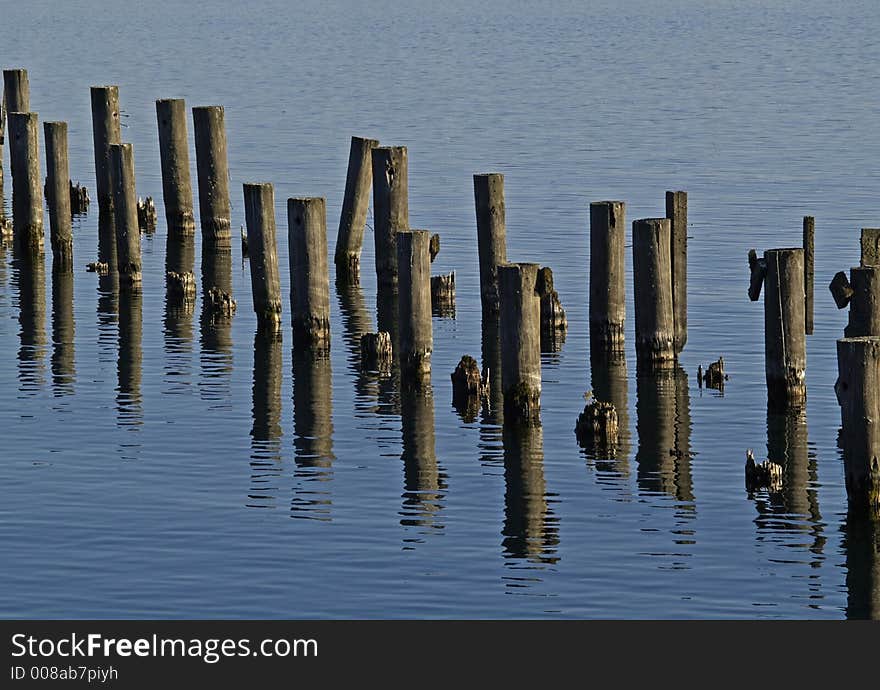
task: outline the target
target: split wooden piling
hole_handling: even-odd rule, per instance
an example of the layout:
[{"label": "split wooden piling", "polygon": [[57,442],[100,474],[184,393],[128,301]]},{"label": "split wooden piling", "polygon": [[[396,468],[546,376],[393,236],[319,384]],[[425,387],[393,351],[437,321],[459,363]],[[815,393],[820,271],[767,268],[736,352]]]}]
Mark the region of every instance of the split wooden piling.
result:
[{"label": "split wooden piling", "polygon": [[276,227],[274,209],[274,190],[271,183],[245,183],[243,187],[248,243],[250,256],[249,260],[254,310],[258,321],[258,330],[266,332],[280,332],[282,303],[276,244]]},{"label": "split wooden piling", "polygon": [[229,178],[225,124],[225,112],[223,106],[201,106],[192,108],[198,181],[200,220],[203,241],[217,247],[231,247],[231,207],[229,187]]},{"label": "split wooden piling", "polygon": [[291,285],[291,317],[295,349],[300,349],[324,352],[330,349],[330,317],[326,219],[326,203],[324,198],[289,198],[288,203],[288,239]]},{"label": "split wooden piling", "polygon": [[806,341],[804,289],[804,250],[800,248],[766,250],[764,256],[766,271],[764,294],[765,332],[765,368],[768,391],[768,402],[770,407],[780,409],[797,408],[804,404],[806,399]]},{"label": "split wooden piling", "polygon": [[352,136],[346,182],[334,258],[336,267],[336,280],[345,284],[359,284],[360,260],[373,177],[372,160],[372,150],[379,146],[378,140]]},{"label": "split wooden piling", "polygon": [[880,337],[843,338],[837,341],[838,375],[835,389],[841,409],[843,451],[847,493],[851,509],[868,512],[876,516],[880,510],[880,427],[877,422],[880,416]]},{"label": "split wooden piling", "polygon": [[47,170],[47,203],[49,212],[51,244],[53,253],[53,270],[69,271],[72,267],[73,259],[73,244],[68,152],[68,127],[66,122],[44,122],[44,130]]},{"label": "split wooden piling", "polygon": [[597,354],[623,352],[626,303],[625,280],[625,203],[621,201],[600,201],[590,203],[590,264],[589,287],[589,320],[591,351]]},{"label": "split wooden piling", "polygon": [[880,336],[880,266],[859,266],[850,269],[850,279],[841,271],[835,275],[829,287],[838,308],[841,309],[849,305],[849,319],[844,331],[844,337]]},{"label": "split wooden piling", "polygon": [[365,371],[372,371],[382,374],[390,373],[393,361],[393,350],[391,334],[382,330],[377,333],[363,333],[360,338],[360,353],[361,369]]},{"label": "split wooden piling", "polygon": [[540,301],[536,288],[539,265],[530,263],[501,264],[498,268],[498,280],[500,303],[500,334],[502,387],[505,420],[529,424],[538,422],[540,414],[541,374],[540,345]]},{"label": "split wooden piling", "polygon": [[456,303],[455,271],[450,272],[450,274],[431,276],[431,291],[432,315],[440,317],[455,317]]},{"label": "split wooden piling", "polygon": [[397,231],[409,229],[408,196],[408,156],[406,147],[376,147],[371,150],[374,199],[374,221],[375,255],[377,278],[380,289],[397,286],[398,280],[397,250],[395,236]]},{"label": "split wooden piling", "polygon": [[99,228],[98,247],[99,261],[107,264],[110,270],[115,272],[117,264],[112,172],[110,161],[110,145],[121,143],[121,135],[118,86],[113,85],[92,86],[90,90],[96,179],[96,192],[99,209]]},{"label": "split wooden piling", "polygon": [[11,167],[13,183],[13,223],[14,241],[17,252],[23,257],[42,255],[44,246],[42,180],[40,171],[38,149],[38,117],[36,113],[9,111],[8,116]]},{"label": "split wooden piling", "polygon": [[541,311],[541,352],[554,353],[561,351],[567,332],[567,318],[557,292],[554,288],[552,270],[548,267],[542,267],[538,273],[536,289],[540,299]]},{"label": "split wooden piling", "polygon": [[141,265],[140,234],[137,210],[137,198],[135,188],[135,169],[132,143],[110,144],[110,159],[112,168],[113,200],[118,268],[121,284],[130,286],[141,284]]},{"label": "split wooden piling", "polygon": [[[28,75],[26,69],[8,69],[3,71],[3,83],[2,106],[0,106],[0,144],[3,144],[3,113],[8,120],[8,114],[19,112],[24,113],[30,112],[30,96]],[[2,146],[0,146],[0,172],[2,172]],[[10,172],[14,175],[14,163],[10,159]],[[2,182],[0,182],[0,189],[2,189]]]},{"label": "split wooden piling", "polygon": [[804,277],[805,299],[805,335],[812,335],[814,328],[814,253],[815,231],[815,219],[811,216],[803,216]]},{"label": "split wooden piling", "polygon": [[399,295],[398,308],[401,367],[404,382],[430,376],[433,341],[431,311],[430,273],[430,232],[423,230],[398,230],[397,235],[397,261],[399,273]]},{"label": "split wooden piling", "polygon": [[687,193],[683,191],[666,191],[666,216],[670,221],[670,245],[674,332],[674,348],[676,356],[682,351],[687,341]]},{"label": "split wooden piling", "polygon": [[633,222],[633,270],[636,348],[638,363],[652,368],[671,365],[676,359],[671,262],[670,219],[640,219]]},{"label": "split wooden piling", "polygon": [[184,99],[161,99],[156,101],[156,107],[165,214],[169,238],[180,238],[195,235],[194,203],[190,172],[190,166],[187,130],[187,113]]},{"label": "split wooden piling", "polygon": [[489,315],[499,313],[498,267],[507,262],[506,253],[506,230],[504,188],[504,175],[499,173],[487,173],[473,175],[477,231],[479,262],[481,303],[484,319]]}]

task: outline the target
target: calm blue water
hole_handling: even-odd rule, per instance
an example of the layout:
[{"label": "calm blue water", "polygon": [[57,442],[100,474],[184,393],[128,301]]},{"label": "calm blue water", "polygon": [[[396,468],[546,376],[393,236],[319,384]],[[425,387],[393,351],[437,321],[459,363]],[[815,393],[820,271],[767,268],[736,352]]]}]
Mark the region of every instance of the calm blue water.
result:
[{"label": "calm blue water", "polygon": [[[143,241],[143,299],[119,301],[83,269],[97,252],[97,208],[76,223],[74,283],[52,282],[50,252],[42,275],[21,275],[9,251],[0,251],[0,613],[5,617],[746,617],[829,618],[880,616],[880,556],[875,535],[847,525],[835,396],[835,344],[846,321],[825,288],[833,274],[858,262],[858,228],[878,225],[878,8],[874,2],[633,0],[583,3],[442,2],[216,2],[68,2],[0,0],[3,66],[29,68],[32,110],[70,123],[71,175],[94,191],[89,85],[119,84],[125,140],[134,143],[138,191],[158,201],[160,230]],[[410,148],[410,223],[443,236],[434,272],[457,271],[457,317],[434,319],[433,398],[414,403],[356,369],[355,342],[377,321],[371,233],[366,234],[361,292],[331,293],[333,346],[329,365],[294,364],[286,303],[283,344],[256,343],[248,269],[235,245],[231,275],[238,311],[229,329],[212,330],[201,321],[201,298],[191,315],[165,311],[165,236],[154,100],[165,96],[226,107],[235,232],[243,222],[242,182],[275,183],[283,293],[287,294],[286,198],[326,195],[332,256],[351,134]],[[480,355],[481,343],[472,174],[489,170],[506,173],[508,257],[551,265],[570,324],[565,348],[543,360],[542,428],[524,436],[503,432],[486,414],[468,424],[452,409],[449,375],[462,354]],[[590,372],[587,334],[588,203],[600,199],[625,199],[628,219],[662,215],[667,188],[690,192],[690,334],[678,378],[636,381],[629,301],[627,369]],[[763,305],[747,301],[746,250],[797,245],[806,214],[816,216],[816,328],[808,343],[808,404],[805,416],[767,418],[763,367]],[[573,429],[585,392],[609,375],[626,424],[617,459],[589,457],[578,448]],[[785,464],[783,494],[748,496],[742,483],[745,449]],[[696,388],[695,370],[723,354],[731,377],[723,396]]]}]

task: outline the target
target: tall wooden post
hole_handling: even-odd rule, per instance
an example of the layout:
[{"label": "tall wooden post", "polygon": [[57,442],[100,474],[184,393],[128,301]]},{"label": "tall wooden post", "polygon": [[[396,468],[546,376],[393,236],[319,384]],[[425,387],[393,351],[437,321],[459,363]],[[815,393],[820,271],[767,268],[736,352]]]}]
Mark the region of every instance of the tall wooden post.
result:
[{"label": "tall wooden post", "polygon": [[687,341],[687,193],[683,191],[666,191],[666,216],[670,221],[670,243],[674,331],[674,348],[676,356],[682,351]]},{"label": "tall wooden post", "polygon": [[625,273],[625,203],[621,201],[601,201],[590,203],[590,264],[589,287],[589,320],[591,351],[596,354],[622,352],[624,348],[624,333],[626,306]]},{"label": "tall wooden post", "polygon": [[811,216],[804,216],[803,221],[804,274],[805,300],[805,334],[812,335],[814,328],[814,251],[815,219]]},{"label": "tall wooden post", "polygon": [[169,239],[177,239],[195,235],[193,195],[190,173],[190,166],[186,119],[186,108],[184,99],[161,99],[156,101],[156,106],[165,213]]},{"label": "tall wooden post", "polygon": [[372,182],[372,150],[378,146],[380,141],[352,136],[343,202],[334,257],[335,259],[337,281],[346,284],[357,284],[359,280],[359,266]]},{"label": "tall wooden post", "polygon": [[399,328],[401,369],[404,382],[410,377],[418,382],[419,378],[429,376],[433,346],[430,282],[430,232],[423,230],[400,230],[397,234],[397,252],[399,275]]},{"label": "tall wooden post", "polygon": [[258,322],[258,330],[266,332],[279,332],[281,323],[281,293],[276,244],[276,227],[274,211],[274,191],[271,183],[245,183],[243,187],[249,252],[253,304]]},{"label": "tall wooden post", "polygon": [[294,348],[322,352],[330,349],[330,319],[326,216],[326,203],[324,198],[290,198],[288,202],[288,239],[291,285],[291,317],[294,339]]},{"label": "tall wooden post", "polygon": [[408,159],[406,147],[378,147],[371,150],[374,199],[374,230],[377,279],[380,289],[397,285],[398,277],[397,254],[395,236],[398,231],[409,229],[408,198]]},{"label": "tall wooden post", "polygon": [[198,180],[200,220],[203,241],[217,247],[231,247],[231,210],[224,107],[220,106],[204,106],[192,108]]},{"label": "tall wooden post", "polygon": [[141,283],[140,233],[137,215],[137,197],[135,187],[135,170],[132,144],[110,144],[110,159],[112,167],[113,199],[118,266],[121,284],[131,286]]},{"label": "tall wooden post", "polygon": [[768,390],[768,402],[771,408],[797,408],[806,401],[806,362],[804,281],[804,252],[802,248],[766,250],[764,256],[766,271],[764,297],[765,329],[765,367]]},{"label": "tall wooden post", "polygon": [[642,219],[633,222],[633,268],[636,350],[639,363],[651,367],[664,367],[673,363],[676,357],[674,344],[675,330],[672,287],[670,225],[670,219]]},{"label": "tall wooden post", "polygon": [[118,87],[114,85],[91,87],[91,103],[96,181],[96,191],[99,207],[99,241],[98,246],[99,260],[107,264],[111,272],[115,272],[117,268],[115,217],[113,206],[113,193],[112,170],[110,163],[110,145],[121,143]]},{"label": "tall wooden post", "polygon": [[53,270],[69,271],[72,267],[72,252],[73,246],[68,154],[68,127],[66,122],[44,122],[44,131],[47,167],[47,203],[49,211],[51,244],[53,252]]},{"label": "tall wooden post", "polygon": [[505,420],[526,423],[535,423],[539,422],[541,383],[540,339],[540,299],[536,290],[537,277],[539,265],[530,263],[501,264],[498,268],[498,279],[500,299],[500,319],[501,373]]},{"label": "tall wooden post", "polygon": [[25,257],[42,255],[44,246],[42,180],[39,163],[38,146],[38,117],[36,113],[8,112],[8,118],[12,175],[13,179],[13,225],[15,246],[20,255]]},{"label": "tall wooden post", "polygon": [[506,251],[506,234],[504,188],[504,175],[499,173],[487,173],[473,175],[477,229],[482,311],[484,319],[488,316],[499,312],[498,266],[507,262]]}]

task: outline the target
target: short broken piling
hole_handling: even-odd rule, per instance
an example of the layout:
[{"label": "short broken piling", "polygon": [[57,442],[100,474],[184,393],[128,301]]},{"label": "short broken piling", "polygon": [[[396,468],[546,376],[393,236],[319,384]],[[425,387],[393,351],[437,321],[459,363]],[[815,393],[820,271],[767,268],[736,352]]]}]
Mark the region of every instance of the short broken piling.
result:
[{"label": "short broken piling", "polygon": [[224,108],[220,106],[201,106],[192,108],[198,181],[200,220],[203,241],[215,247],[231,247],[231,209]]},{"label": "short broken piling", "polygon": [[330,349],[330,318],[326,218],[326,204],[324,198],[289,198],[288,203],[288,238],[291,291],[291,317],[294,341],[294,348],[323,353]]},{"label": "short broken piling", "polygon": [[670,221],[670,245],[674,332],[674,349],[676,356],[682,351],[687,341],[687,193],[683,191],[666,191],[666,216]]},{"label": "short broken piling", "polygon": [[189,147],[187,133],[187,113],[184,99],[161,99],[156,101],[156,109],[162,178],[163,198],[169,240],[195,235],[194,203],[190,172]]},{"label": "short broken piling", "polygon": [[538,273],[536,289],[540,299],[541,311],[541,351],[549,353],[559,352],[565,340],[567,329],[567,319],[557,292],[554,288],[552,270],[548,267],[542,267]]},{"label": "short broken piling", "polygon": [[391,372],[393,360],[393,347],[390,333],[383,331],[376,333],[363,333],[360,338],[360,349],[361,369],[365,371],[371,371],[386,375]]},{"label": "short broken piling", "polygon": [[541,382],[540,337],[540,300],[536,290],[537,277],[539,265],[530,263],[501,264],[498,268],[498,281],[500,301],[500,335],[502,392],[504,400],[504,413],[506,421],[529,424],[539,423]]},{"label": "short broken piling", "polygon": [[334,258],[336,269],[336,280],[345,284],[359,284],[360,260],[373,177],[372,162],[372,150],[379,146],[378,140],[352,136],[344,195]]},{"label": "short broken piling", "polygon": [[372,149],[371,153],[374,200],[374,221],[375,257],[378,287],[382,289],[396,286],[398,281],[397,249],[395,239],[396,232],[409,229],[408,198],[408,166],[407,147],[377,147]]},{"label": "short broken piling", "polygon": [[624,332],[626,305],[625,280],[625,203],[621,201],[602,201],[590,203],[589,323],[591,351],[598,355],[607,353],[622,352],[624,348]]},{"label": "short broken piling", "polygon": [[498,172],[473,175],[477,230],[480,282],[480,290],[483,318],[499,312],[498,267],[507,262],[506,253],[506,229],[504,191],[504,176]]},{"label": "short broken piling", "polygon": [[489,398],[489,382],[482,376],[477,361],[469,355],[463,355],[451,376],[452,388],[452,403],[467,424],[474,421],[483,401]]},{"label": "short broken piling", "polygon": [[38,149],[38,117],[36,113],[8,112],[8,116],[11,164],[13,184],[13,228],[16,251],[22,256],[42,255],[44,246],[42,180],[40,172]]},{"label": "short broken piling", "polygon": [[670,245],[670,219],[642,219],[633,222],[633,270],[636,349],[638,363],[651,368],[661,368],[673,364],[676,359]]},{"label": "short broken piling", "polygon": [[456,299],[455,276],[455,271],[448,274],[442,275],[432,276],[430,280],[432,313],[434,316],[455,318]]},{"label": "short broken piling", "polygon": [[399,318],[400,362],[403,382],[419,383],[419,379],[430,377],[433,342],[431,312],[429,232],[424,230],[399,230],[397,234],[397,258],[399,282],[398,311]]},{"label": "short broken piling", "polygon": [[68,127],[66,122],[44,122],[44,132],[47,167],[46,200],[49,212],[51,245],[53,253],[53,270],[68,271],[72,269],[73,255],[72,221],[68,155]]},{"label": "short broken piling", "polygon": [[877,515],[880,510],[880,427],[877,423],[880,415],[880,337],[843,338],[837,341],[838,375],[835,390],[841,410],[843,451],[847,494],[851,509]]},{"label": "short broken piling", "polygon": [[276,227],[274,211],[274,190],[271,183],[244,183],[243,188],[248,242],[250,257],[249,261],[254,310],[257,316],[259,331],[273,333],[280,332],[282,303],[276,244]]},{"label": "short broken piling", "polygon": [[141,274],[140,235],[137,212],[137,198],[135,190],[135,170],[132,144],[110,144],[110,157],[112,168],[113,198],[118,268],[121,284],[130,286],[140,284]]}]

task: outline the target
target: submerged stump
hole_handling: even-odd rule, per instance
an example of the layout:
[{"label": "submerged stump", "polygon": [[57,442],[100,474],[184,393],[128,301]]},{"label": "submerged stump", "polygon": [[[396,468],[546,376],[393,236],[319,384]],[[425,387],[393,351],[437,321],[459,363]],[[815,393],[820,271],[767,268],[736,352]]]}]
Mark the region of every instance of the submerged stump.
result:
[{"label": "submerged stump", "polygon": [[578,417],[576,424],[575,431],[578,442],[582,447],[596,446],[613,452],[617,445],[619,434],[619,422],[616,408],[611,402],[594,400],[586,405]]},{"label": "submerged stump", "polygon": [[745,467],[745,481],[747,490],[750,494],[759,489],[765,488],[774,493],[781,491],[783,474],[781,465],[767,460],[760,463],[756,463],[752,449],[748,449]]},{"label": "submerged stump", "polygon": [[393,357],[391,334],[383,330],[377,333],[365,333],[361,335],[360,344],[361,366],[363,370],[378,372],[384,374],[391,372]]},{"label": "submerged stump", "polygon": [[469,355],[463,355],[451,376],[453,395],[453,405],[459,412],[466,423],[475,420],[483,400],[488,400],[489,392],[489,384],[488,379],[482,376],[477,361]]},{"label": "submerged stump", "polygon": [[455,317],[455,311],[456,291],[455,286],[455,271],[445,275],[432,276],[430,280],[431,295],[432,315],[443,317]]}]

